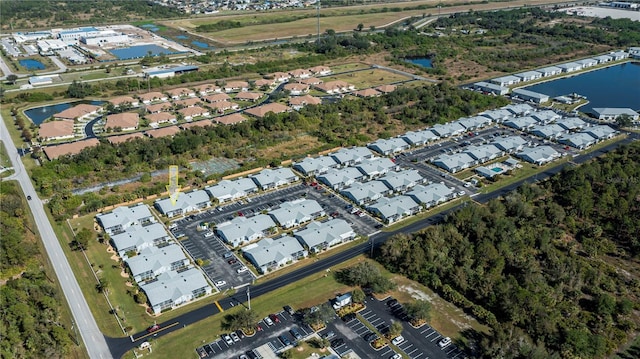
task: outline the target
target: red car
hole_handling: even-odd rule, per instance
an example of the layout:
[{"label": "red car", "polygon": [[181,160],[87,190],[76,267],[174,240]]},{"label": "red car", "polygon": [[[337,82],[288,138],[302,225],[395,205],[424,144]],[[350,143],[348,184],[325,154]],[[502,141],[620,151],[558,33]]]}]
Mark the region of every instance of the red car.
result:
[{"label": "red car", "polygon": [[237,263],[237,259],[233,258],[229,260],[228,261],[229,264],[233,264]]},{"label": "red car", "polygon": [[278,316],[274,314],[270,314],[269,317],[269,318],[276,323],[280,323],[280,320]]},{"label": "red car", "polygon": [[263,329],[261,325],[259,323],[256,327],[256,330],[259,331],[263,331]]},{"label": "red car", "polygon": [[155,324],[151,326],[147,329],[148,334],[149,333],[152,333],[159,330],[160,329],[160,325],[156,324]]}]

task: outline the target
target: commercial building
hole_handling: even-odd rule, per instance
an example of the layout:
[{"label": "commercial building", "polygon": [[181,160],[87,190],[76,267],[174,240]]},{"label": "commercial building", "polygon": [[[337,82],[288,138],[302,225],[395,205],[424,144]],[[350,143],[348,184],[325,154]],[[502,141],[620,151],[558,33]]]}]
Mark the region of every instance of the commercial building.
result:
[{"label": "commercial building", "polygon": [[144,71],[145,76],[151,78],[167,78],[172,77],[186,73],[198,71],[198,66],[188,65],[183,66],[178,66],[166,69],[160,69],[148,70]]}]

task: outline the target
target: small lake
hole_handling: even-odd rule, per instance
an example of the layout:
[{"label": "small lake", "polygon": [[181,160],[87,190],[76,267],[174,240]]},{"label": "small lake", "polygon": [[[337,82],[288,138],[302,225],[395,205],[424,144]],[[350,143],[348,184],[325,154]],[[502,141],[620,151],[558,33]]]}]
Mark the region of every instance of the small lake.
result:
[{"label": "small lake", "polygon": [[110,52],[120,60],[142,58],[148,54],[152,56],[156,56],[162,54],[173,54],[176,53],[166,48],[156,45],[140,45],[128,47],[109,50]]},{"label": "small lake", "polygon": [[632,62],[625,63],[569,77],[546,82],[527,87],[525,89],[545,94],[554,97],[576,93],[587,97],[589,103],[580,108],[580,112],[591,113],[593,108],[610,107],[617,107],[630,108],[636,110],[640,110],[640,64]]},{"label": "small lake", "polygon": [[191,43],[196,46],[200,47],[201,48],[208,48],[209,46],[208,44],[203,42],[197,41],[192,41]]},{"label": "small lake", "polygon": [[184,35],[178,35],[174,37],[177,39],[184,40],[188,39],[188,36]]},{"label": "small lake", "polygon": [[45,65],[39,61],[38,60],[30,59],[20,59],[22,60],[18,60],[19,64],[28,70],[41,70],[45,69]]},{"label": "small lake", "polygon": [[424,57],[417,57],[415,58],[406,58],[405,61],[422,67],[429,68],[433,68],[432,60],[430,58]]},{"label": "small lake", "polygon": [[34,124],[39,126],[41,123],[55,114],[79,104],[83,104],[100,105],[104,103],[103,101],[78,101],[76,102],[62,103],[58,104],[35,108],[29,109],[25,111],[26,116],[31,120]]}]

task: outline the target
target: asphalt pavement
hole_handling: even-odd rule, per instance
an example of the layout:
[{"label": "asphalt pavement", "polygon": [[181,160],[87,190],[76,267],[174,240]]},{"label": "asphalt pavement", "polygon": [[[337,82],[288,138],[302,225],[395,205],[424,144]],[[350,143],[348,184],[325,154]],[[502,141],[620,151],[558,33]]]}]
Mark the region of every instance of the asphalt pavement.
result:
[{"label": "asphalt pavement", "polygon": [[8,178],[17,180],[25,195],[32,198],[28,203],[42,241],[72,314],[74,322],[83,341],[90,358],[113,358],[103,334],[100,331],[83,294],[55,233],[43,208],[43,203],[39,198],[24,166],[19,157],[18,152],[10,136],[4,119],[0,116],[0,137],[4,144],[15,171],[15,173]]}]

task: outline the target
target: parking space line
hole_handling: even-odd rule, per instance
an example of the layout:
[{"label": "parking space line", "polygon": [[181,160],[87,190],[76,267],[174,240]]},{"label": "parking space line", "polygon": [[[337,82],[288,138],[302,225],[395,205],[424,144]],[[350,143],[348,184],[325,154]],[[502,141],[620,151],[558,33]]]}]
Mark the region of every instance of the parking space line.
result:
[{"label": "parking space line", "polygon": [[430,341],[433,342],[434,342],[434,341],[439,339],[443,337],[439,334],[435,337],[433,337],[435,338]]},{"label": "parking space line", "polygon": [[446,354],[450,354],[459,349],[455,346],[454,345],[452,349],[447,352],[446,353]]},{"label": "parking space line", "polygon": [[421,331],[420,334],[422,334],[432,329],[429,327],[427,327],[427,328]]},{"label": "parking space line", "polygon": [[429,338],[431,335],[436,334],[438,333],[434,330],[433,332],[428,335],[425,336],[425,338]]}]

